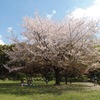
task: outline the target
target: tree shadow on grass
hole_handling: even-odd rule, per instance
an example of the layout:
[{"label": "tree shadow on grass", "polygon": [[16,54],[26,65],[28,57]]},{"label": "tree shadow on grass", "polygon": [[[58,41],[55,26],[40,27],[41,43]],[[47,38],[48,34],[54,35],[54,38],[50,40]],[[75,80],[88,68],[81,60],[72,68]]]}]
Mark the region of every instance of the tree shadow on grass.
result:
[{"label": "tree shadow on grass", "polygon": [[59,86],[49,85],[38,84],[34,86],[25,86],[21,87],[18,83],[0,83],[0,93],[3,94],[10,94],[19,96],[20,94],[20,96],[27,95],[43,94],[47,94],[60,95],[65,92],[78,91],[76,92],[81,91],[85,91],[86,87],[90,87],[86,85],[77,84],[73,84],[63,85]]}]

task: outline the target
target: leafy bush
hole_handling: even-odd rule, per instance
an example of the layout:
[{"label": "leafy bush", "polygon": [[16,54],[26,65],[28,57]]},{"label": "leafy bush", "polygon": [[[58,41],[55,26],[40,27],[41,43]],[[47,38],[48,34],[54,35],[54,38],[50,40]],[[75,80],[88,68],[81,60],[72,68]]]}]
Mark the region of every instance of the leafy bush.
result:
[{"label": "leafy bush", "polygon": [[41,81],[45,80],[41,77],[36,77],[32,79],[35,81]]},{"label": "leafy bush", "polygon": [[46,75],[46,79],[49,81],[52,81],[54,78],[54,74],[51,72],[50,72]]},{"label": "leafy bush", "polygon": [[26,74],[22,73],[23,72],[18,72],[15,77],[16,77],[17,80],[26,79]]}]

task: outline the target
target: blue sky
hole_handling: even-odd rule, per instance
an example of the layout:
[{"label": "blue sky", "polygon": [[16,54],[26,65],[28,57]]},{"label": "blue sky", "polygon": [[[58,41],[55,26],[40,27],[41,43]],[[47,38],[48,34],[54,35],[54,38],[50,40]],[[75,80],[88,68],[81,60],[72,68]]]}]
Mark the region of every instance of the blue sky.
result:
[{"label": "blue sky", "polygon": [[[100,0],[0,0],[0,44],[7,43],[5,44],[9,43],[9,40],[5,37],[7,37],[11,34],[7,31],[12,29],[16,32],[14,33],[20,34],[22,32],[22,28],[21,26],[23,17],[28,16],[30,17],[34,16],[34,12],[38,12],[40,14],[38,15],[45,16],[51,18],[53,18],[57,20],[61,20],[64,16],[64,15],[72,13],[74,16],[79,17],[83,16],[85,14],[87,16],[89,16],[95,18],[100,16],[100,14],[96,13],[96,11],[95,10],[100,11]],[[94,11],[94,14],[93,12]]]}]

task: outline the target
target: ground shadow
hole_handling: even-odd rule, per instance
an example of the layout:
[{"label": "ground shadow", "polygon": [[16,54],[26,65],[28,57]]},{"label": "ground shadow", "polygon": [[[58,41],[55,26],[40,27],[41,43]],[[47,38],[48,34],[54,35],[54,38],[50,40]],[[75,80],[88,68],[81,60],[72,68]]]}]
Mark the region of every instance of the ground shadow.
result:
[{"label": "ground shadow", "polygon": [[57,86],[52,85],[54,84],[50,85],[39,84],[35,84],[35,86],[24,86],[22,87],[18,84],[20,83],[0,83],[0,93],[5,94],[13,94],[18,96],[18,95],[22,96],[20,95],[24,96],[22,95],[28,95],[43,94],[49,94],[47,93],[55,95],[61,95],[63,92],[67,91],[65,92],[74,91],[78,91],[76,92],[80,91],[83,91],[87,88],[85,87],[89,87],[89,86],[81,84],[72,84]]}]

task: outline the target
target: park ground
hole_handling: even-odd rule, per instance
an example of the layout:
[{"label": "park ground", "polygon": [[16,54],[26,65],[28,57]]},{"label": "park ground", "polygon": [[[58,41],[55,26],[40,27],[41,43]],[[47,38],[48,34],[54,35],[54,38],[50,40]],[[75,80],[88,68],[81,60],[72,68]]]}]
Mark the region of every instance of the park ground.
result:
[{"label": "park ground", "polygon": [[34,85],[32,86],[23,86],[23,87],[19,85],[20,81],[10,81],[6,80],[8,81],[0,81],[0,100],[100,100],[100,87],[99,85],[95,86],[94,85],[93,83],[85,82],[73,82],[75,83],[64,85],[66,84],[62,83],[61,84],[60,86],[56,86],[52,85],[54,84],[53,80],[51,83],[50,81],[48,85],[44,84],[46,83],[42,81],[34,81]]}]

